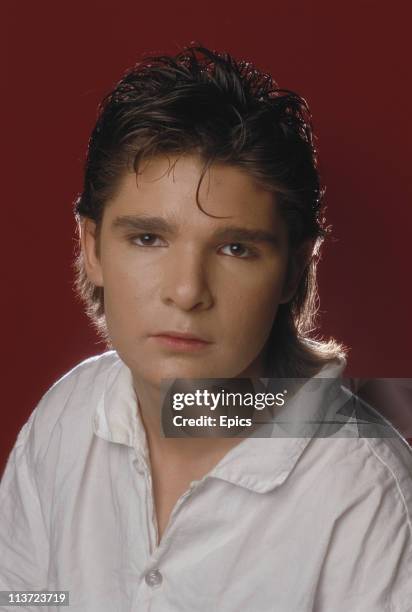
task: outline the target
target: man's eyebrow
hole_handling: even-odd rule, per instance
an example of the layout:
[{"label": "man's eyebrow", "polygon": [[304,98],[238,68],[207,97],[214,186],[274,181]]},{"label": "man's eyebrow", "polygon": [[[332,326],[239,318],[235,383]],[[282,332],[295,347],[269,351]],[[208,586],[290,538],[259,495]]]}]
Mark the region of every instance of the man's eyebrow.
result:
[{"label": "man's eyebrow", "polygon": [[[112,225],[114,229],[118,228],[133,231],[140,231],[154,233],[162,233],[177,234],[177,225],[168,221],[161,217],[154,217],[143,215],[126,215],[117,217],[113,220]],[[215,239],[224,242],[249,242],[260,243],[264,242],[272,244],[278,245],[279,241],[279,237],[276,232],[264,229],[256,228],[247,228],[239,226],[228,226],[218,229],[210,234]]]},{"label": "man's eyebrow", "polygon": [[131,231],[142,231],[154,233],[156,232],[171,233],[176,232],[177,227],[173,224],[160,217],[154,217],[143,215],[127,215],[121,216],[115,218],[112,223],[112,228],[115,229],[119,228]]},{"label": "man's eyebrow", "polygon": [[229,226],[218,230],[213,233],[213,237],[223,242],[251,242],[258,243],[265,242],[277,245],[279,242],[279,237],[276,232],[257,228],[253,229],[235,226]]}]

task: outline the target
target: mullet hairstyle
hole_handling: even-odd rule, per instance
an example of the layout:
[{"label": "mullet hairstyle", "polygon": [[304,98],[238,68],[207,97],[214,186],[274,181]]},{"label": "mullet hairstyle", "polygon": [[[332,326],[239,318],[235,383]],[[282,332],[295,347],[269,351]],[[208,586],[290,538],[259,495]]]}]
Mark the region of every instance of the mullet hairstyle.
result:
[{"label": "mullet hairstyle", "polygon": [[[305,269],[294,297],[286,304],[280,304],[267,344],[267,375],[283,377],[311,377],[325,364],[339,358],[345,358],[346,348],[332,339],[326,340],[315,337],[318,300],[316,273],[321,245],[331,228],[326,226],[322,202],[325,189],[321,186],[310,111],[305,100],[292,91],[280,89],[270,75],[262,72],[248,61],[235,59],[227,53],[218,53],[193,43],[174,56],[147,56],[126,73],[111,92],[101,101],[97,120],[88,144],[83,190],[74,203],[77,223],[86,217],[95,221],[98,237],[106,201],[115,195],[119,182],[126,172],[134,171],[138,175],[139,163],[156,155],[198,155],[204,163],[196,194],[196,205],[206,214],[199,201],[200,184],[211,163],[225,163],[247,172],[258,184],[274,194],[287,225],[291,252],[308,240],[313,242],[312,256]],[[74,264],[76,293],[85,304],[87,314],[102,338],[111,347],[105,320],[103,288],[96,286],[87,279],[82,252],[79,248]]]}]

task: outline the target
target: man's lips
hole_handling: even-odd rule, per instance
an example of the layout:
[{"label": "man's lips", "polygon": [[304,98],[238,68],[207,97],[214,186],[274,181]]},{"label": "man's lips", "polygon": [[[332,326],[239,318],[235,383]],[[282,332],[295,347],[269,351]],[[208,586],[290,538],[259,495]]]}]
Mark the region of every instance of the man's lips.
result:
[{"label": "man's lips", "polygon": [[164,345],[181,350],[191,350],[204,348],[212,343],[199,336],[192,334],[173,331],[163,331],[152,335],[151,337]]}]

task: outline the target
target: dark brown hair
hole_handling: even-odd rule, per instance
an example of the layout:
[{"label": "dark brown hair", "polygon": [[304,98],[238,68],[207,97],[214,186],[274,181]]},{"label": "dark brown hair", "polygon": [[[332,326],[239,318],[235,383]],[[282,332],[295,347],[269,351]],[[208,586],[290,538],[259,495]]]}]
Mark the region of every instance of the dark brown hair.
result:
[{"label": "dark brown hair", "polygon": [[[244,170],[260,185],[275,194],[288,228],[290,247],[294,250],[307,240],[313,241],[313,253],[294,296],[289,303],[280,305],[267,345],[271,376],[311,376],[325,363],[345,355],[345,349],[334,340],[322,341],[313,337],[318,306],[316,271],[321,245],[330,228],[326,226],[322,203],[324,190],[320,182],[310,111],[306,101],[296,93],[279,88],[271,76],[260,71],[248,61],[236,60],[227,53],[218,53],[201,46],[193,45],[185,48],[175,56],[148,56],[126,73],[110,94],[105,97],[100,105],[98,118],[89,140],[83,190],[75,202],[76,220],[87,217],[95,221],[99,230],[106,201],[114,195],[120,180],[129,169],[138,172],[140,162],[155,155],[196,154],[205,162],[196,194],[197,205],[202,209],[198,198],[201,181],[212,162],[226,163]],[[86,276],[82,253],[78,252],[75,264],[77,293],[85,303],[87,313],[98,331],[110,345],[105,322],[103,288],[94,286]]]}]

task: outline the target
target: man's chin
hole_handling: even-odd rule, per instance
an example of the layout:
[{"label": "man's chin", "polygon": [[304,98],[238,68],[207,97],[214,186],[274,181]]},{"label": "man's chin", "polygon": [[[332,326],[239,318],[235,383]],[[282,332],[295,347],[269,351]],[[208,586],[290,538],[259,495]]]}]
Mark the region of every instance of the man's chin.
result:
[{"label": "man's chin", "polygon": [[142,351],[139,355],[135,354],[133,356],[121,355],[123,360],[133,372],[134,378],[155,388],[159,389],[163,388],[163,381],[181,379],[236,378],[243,374],[249,373],[250,365],[220,355],[218,360],[217,355],[208,355],[200,358],[199,354],[195,357],[176,355],[160,356],[157,352],[153,355],[151,351]]}]

